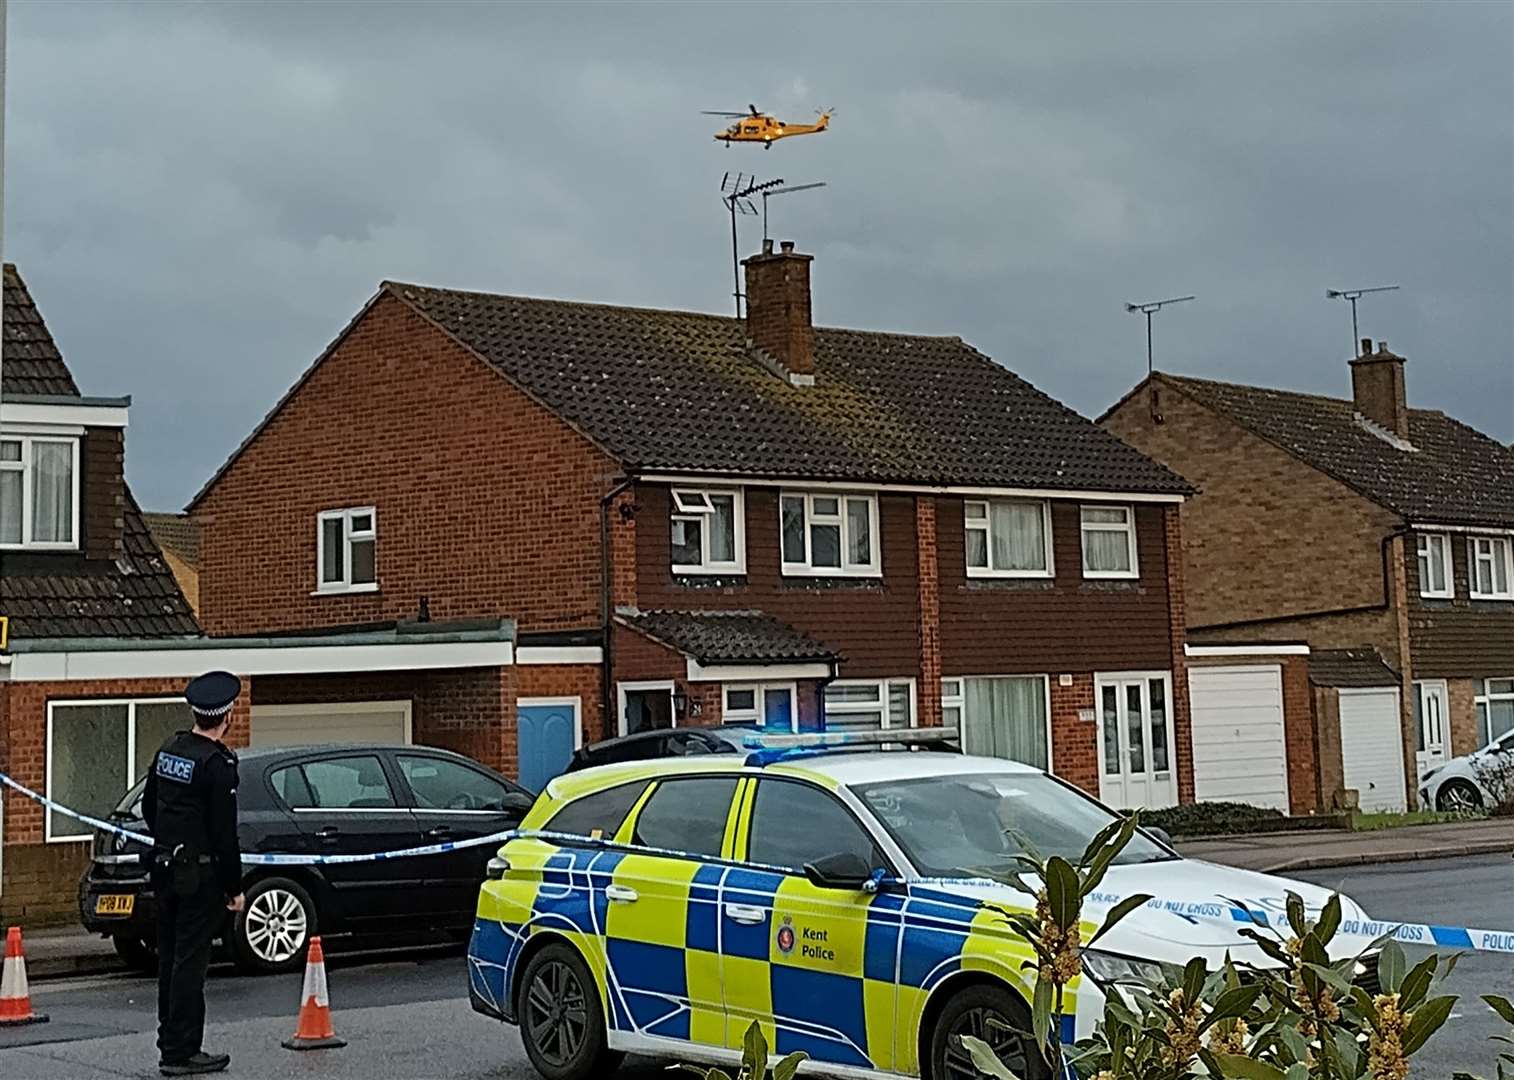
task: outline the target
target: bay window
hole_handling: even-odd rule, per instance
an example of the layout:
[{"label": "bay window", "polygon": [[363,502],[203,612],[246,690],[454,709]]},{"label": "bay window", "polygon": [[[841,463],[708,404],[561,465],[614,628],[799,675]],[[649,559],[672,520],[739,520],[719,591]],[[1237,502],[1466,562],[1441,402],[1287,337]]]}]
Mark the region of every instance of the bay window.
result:
[{"label": "bay window", "polygon": [[1514,559],[1510,552],[1514,545],[1509,537],[1471,537],[1468,541],[1468,573],[1471,598],[1479,599],[1514,600]]},{"label": "bay window", "polygon": [[784,492],[780,498],[780,524],[782,571],[786,575],[837,576],[841,575],[879,576],[881,565],[878,538],[878,503],[873,495]]},{"label": "bay window", "polygon": [[1420,596],[1428,598],[1450,598],[1454,596],[1454,589],[1451,562],[1450,537],[1444,534],[1420,533],[1417,539],[1417,548]]},{"label": "bay window", "polygon": [[[174,732],[192,726],[190,708],[180,699],[51,702],[48,707],[46,738],[46,795],[64,806],[104,819],[128,789],[146,774],[160,745]],[[49,842],[90,839],[91,828],[66,815],[49,810],[45,822],[45,839]]]},{"label": "bay window", "polygon": [[1082,506],[1081,511],[1081,529],[1083,572],[1084,578],[1136,578],[1138,574],[1134,512],[1131,506]]},{"label": "bay window", "polygon": [[941,680],[943,726],[959,728],[963,753],[1003,758],[1046,769],[1050,766],[1049,743],[1049,685],[1047,676],[952,677]]},{"label": "bay window", "polygon": [[964,505],[966,569],[968,577],[1027,577],[1044,578],[1052,576],[1051,524],[1048,503],[1037,501],[1009,500],[965,500]]},{"label": "bay window", "polygon": [[739,490],[672,489],[671,522],[671,568],[674,573],[689,574],[744,573],[744,515],[742,495]]},{"label": "bay window", "polygon": [[74,549],[78,547],[77,527],[79,496],[78,467],[79,443],[77,439],[64,439],[39,436],[8,436],[0,440],[0,548]]}]

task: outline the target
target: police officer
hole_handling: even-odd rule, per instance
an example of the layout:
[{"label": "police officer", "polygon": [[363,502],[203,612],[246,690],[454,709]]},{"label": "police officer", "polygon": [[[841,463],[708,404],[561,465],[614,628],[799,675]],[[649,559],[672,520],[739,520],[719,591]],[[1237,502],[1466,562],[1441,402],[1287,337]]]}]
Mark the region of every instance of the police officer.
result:
[{"label": "police officer", "polygon": [[222,743],[241,687],[240,680],[228,672],[211,672],[193,679],[184,692],[193,714],[193,729],[174,733],[158,750],[147,778],[143,802],[144,816],[155,842],[153,876],[158,922],[159,993],[158,998],[160,1073],[171,1076],[216,1072],[228,1067],[230,1055],[205,1053],[202,1048],[205,1015],[204,984],[212,942],[230,912],[241,912],[244,902],[241,887],[242,873],[237,833],[238,757]]}]

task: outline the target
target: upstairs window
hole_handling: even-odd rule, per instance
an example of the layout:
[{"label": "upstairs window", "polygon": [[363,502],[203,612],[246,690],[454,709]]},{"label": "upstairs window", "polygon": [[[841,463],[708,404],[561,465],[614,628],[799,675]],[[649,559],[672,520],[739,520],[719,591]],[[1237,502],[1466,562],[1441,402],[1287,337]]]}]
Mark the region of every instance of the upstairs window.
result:
[{"label": "upstairs window", "polygon": [[1419,583],[1420,596],[1428,598],[1450,598],[1455,595],[1452,575],[1450,538],[1445,534],[1420,533],[1417,540]]},{"label": "upstairs window", "polygon": [[1049,508],[1045,502],[996,500],[992,501],[967,500],[964,504],[966,570],[968,577],[1020,577],[1043,578],[1052,577],[1051,530]]},{"label": "upstairs window", "polygon": [[334,593],[376,591],[376,513],[373,507],[325,511],[318,515],[318,593]]},{"label": "upstairs window", "polygon": [[882,572],[878,540],[878,506],[876,497],[869,495],[809,493],[783,493],[780,498],[781,520],[782,570],[785,575],[840,576],[878,576]]},{"label": "upstairs window", "polygon": [[1136,543],[1133,508],[1126,506],[1083,506],[1081,510],[1081,529],[1083,577],[1094,579],[1128,579],[1138,577]]},{"label": "upstairs window", "polygon": [[1511,558],[1511,540],[1507,537],[1471,537],[1468,542],[1468,549],[1470,596],[1475,599],[1514,600],[1514,563]]},{"label": "upstairs window", "polygon": [[744,569],[744,510],[740,490],[731,491],[676,489],[672,489],[671,535],[671,567],[674,573],[690,574],[743,573]]},{"label": "upstairs window", "polygon": [[79,515],[78,440],[23,436],[0,439],[0,548],[74,549],[78,547],[77,523]]}]

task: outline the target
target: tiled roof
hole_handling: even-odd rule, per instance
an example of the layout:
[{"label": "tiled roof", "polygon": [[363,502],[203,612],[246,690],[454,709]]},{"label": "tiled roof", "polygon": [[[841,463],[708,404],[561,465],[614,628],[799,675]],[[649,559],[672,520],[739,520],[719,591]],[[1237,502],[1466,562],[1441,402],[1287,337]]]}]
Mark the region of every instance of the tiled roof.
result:
[{"label": "tiled roof", "polygon": [[12,638],[86,638],[97,637],[152,638],[199,634],[198,627],[177,584],[146,527],[139,510],[128,494],[122,559],[107,562],[85,561],[80,556],[7,552],[0,556],[0,611],[10,616]]},{"label": "tiled roof", "polygon": [[655,610],[642,612],[623,612],[617,615],[618,621],[706,665],[720,663],[781,663],[836,660],[841,658],[839,653],[772,616],[753,610],[715,611],[686,611]]},{"label": "tiled roof", "polygon": [[192,568],[198,568],[199,554],[199,531],[186,514],[143,512],[143,519],[148,529],[160,547],[165,551],[171,552]]},{"label": "tiled roof", "polygon": [[3,384],[0,389],[2,395],[56,395],[79,396],[79,390],[15,266],[7,262],[3,272]]},{"label": "tiled roof", "polygon": [[[11,640],[49,638],[162,638],[199,633],[199,629],[128,488],[125,494],[123,555],[114,561],[90,560],[78,553],[0,552],[0,613],[10,617]],[[79,391],[14,265],[4,266],[3,328],[4,336],[4,394],[79,396]]]},{"label": "tiled roof", "polygon": [[1359,648],[1310,651],[1309,664],[1310,681],[1318,686],[1337,687],[1370,687],[1399,685],[1399,676],[1390,669],[1376,650],[1368,645]]},{"label": "tiled roof", "polygon": [[1185,481],[954,337],[930,337],[823,328],[815,329],[816,385],[798,388],[768,371],[749,352],[743,322],[729,317],[525,298],[390,283],[386,286],[631,469],[923,484],[1170,493],[1191,491]]},{"label": "tiled roof", "polygon": [[1408,439],[1414,450],[1401,449],[1361,421],[1349,400],[1161,374],[1154,378],[1187,394],[1375,502],[1415,521],[1508,526],[1514,523],[1514,454],[1504,444],[1438,411],[1410,409]]}]

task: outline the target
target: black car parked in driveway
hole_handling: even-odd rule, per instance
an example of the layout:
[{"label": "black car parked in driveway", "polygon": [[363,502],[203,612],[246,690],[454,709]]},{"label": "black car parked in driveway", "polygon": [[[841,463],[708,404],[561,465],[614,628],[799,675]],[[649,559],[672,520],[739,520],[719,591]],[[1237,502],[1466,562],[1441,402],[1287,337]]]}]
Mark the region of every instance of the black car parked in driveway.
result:
[{"label": "black car parked in driveway", "polygon": [[614,763],[682,756],[747,752],[742,742],[755,729],[734,725],[721,727],[696,727],[661,729],[640,732],[601,741],[584,747],[575,752],[567,768],[569,772]]},{"label": "black car parked in driveway", "polygon": [[[529,792],[476,762],[448,751],[418,746],[332,745],[248,750],[240,753],[239,838],[243,852],[318,854],[374,853],[483,836],[516,826],[535,800]],[[301,965],[309,935],[432,929],[465,931],[471,925],[479,886],[496,845],[485,844],[459,850],[394,860],[296,866],[244,866],[245,911],[229,916],[219,939],[242,969],[264,972],[289,971]],[[102,830],[95,833],[92,860],[79,886],[80,914],[86,930],[113,938],[120,956],[136,968],[154,965],[155,913],[147,862],[151,855],[141,844]],[[140,809],[144,784],[139,782],[121,801],[109,820],[135,832],[147,832]]]}]

